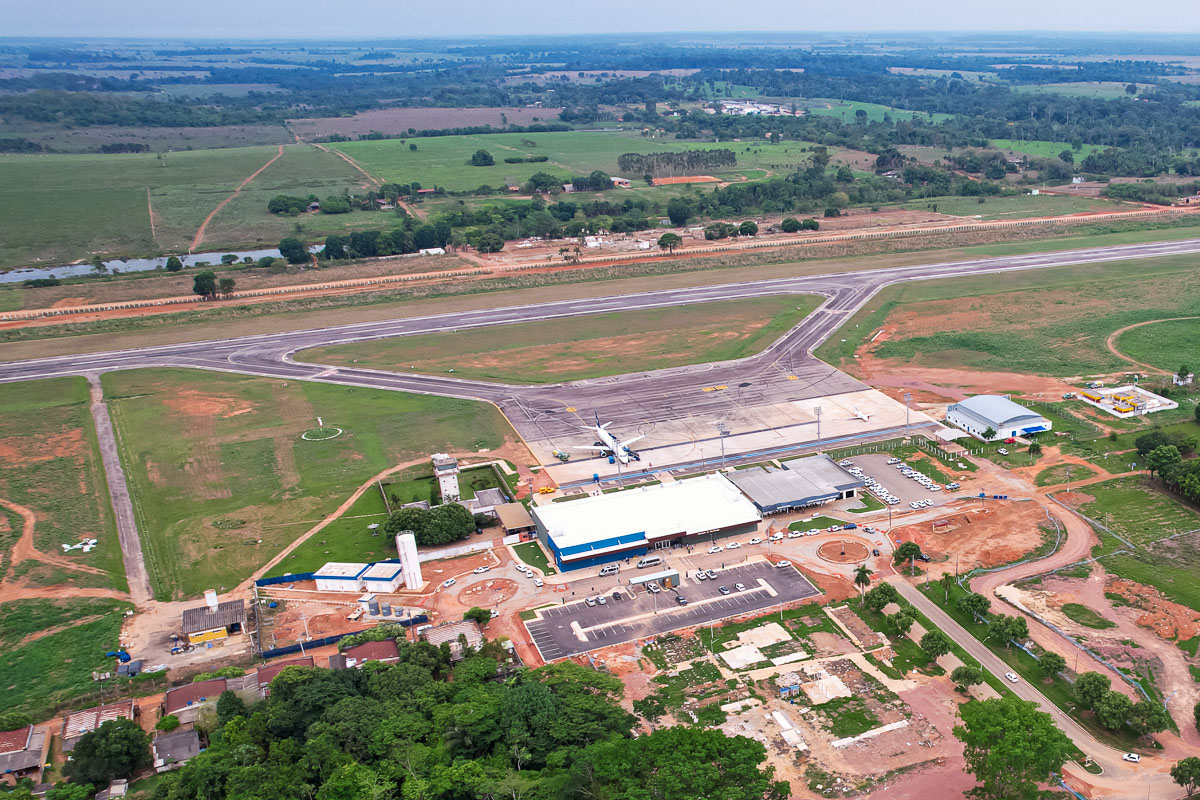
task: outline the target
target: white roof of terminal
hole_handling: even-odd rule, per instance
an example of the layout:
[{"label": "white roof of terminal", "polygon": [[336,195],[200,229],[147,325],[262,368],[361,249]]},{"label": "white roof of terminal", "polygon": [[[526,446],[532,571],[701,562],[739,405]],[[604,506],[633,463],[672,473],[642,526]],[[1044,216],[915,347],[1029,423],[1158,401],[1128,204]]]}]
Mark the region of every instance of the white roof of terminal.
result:
[{"label": "white roof of terminal", "polygon": [[362,563],[338,562],[328,562],[313,574],[315,578],[335,579],[340,578],[345,579],[351,579],[356,578],[368,569],[368,564]]},{"label": "white roof of terminal", "polygon": [[676,533],[695,534],[758,521],[761,517],[753,504],[721,474],[714,474],[659,485],[635,488],[574,501],[534,507],[533,513],[561,549],[643,532],[649,540]]}]

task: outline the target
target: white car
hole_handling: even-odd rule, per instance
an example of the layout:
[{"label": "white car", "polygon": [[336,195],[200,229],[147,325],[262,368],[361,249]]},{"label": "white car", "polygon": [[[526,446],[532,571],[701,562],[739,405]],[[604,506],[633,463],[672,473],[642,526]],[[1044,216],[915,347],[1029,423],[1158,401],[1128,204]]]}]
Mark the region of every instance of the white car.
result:
[{"label": "white car", "polygon": [[516,570],[522,573],[526,573],[527,574],[531,572],[529,568],[521,564],[515,565]]},{"label": "white car", "polygon": [[647,590],[652,594],[656,594],[661,592],[661,587],[656,583],[651,582],[646,584]]},{"label": "white car", "polygon": [[531,570],[526,570],[525,573],[526,577],[533,579],[537,577],[535,573]]},{"label": "white car", "polygon": [[887,465],[894,465],[900,463],[900,459],[896,458],[889,458],[886,462]]},{"label": "white car", "polygon": [[758,545],[763,543],[763,540],[759,537],[754,537],[749,540],[748,545]]},{"label": "white car", "polygon": [[490,571],[491,567],[489,566],[481,566],[473,570],[474,574],[482,574]]},{"label": "white car", "polygon": [[694,577],[698,581],[702,581],[707,580],[707,576],[703,570],[697,570]]},{"label": "white car", "polygon": [[769,537],[769,541],[776,542],[783,540],[785,536],[782,532],[778,532],[773,535]]},{"label": "white car", "polygon": [[442,583],[442,588],[447,588],[454,585],[457,579],[451,578]]},{"label": "white car", "polygon": [[947,483],[945,488],[952,491],[961,488],[960,484],[956,482]]},{"label": "white car", "polygon": [[1009,454],[1009,450],[1006,448],[998,448],[996,452],[1001,455],[1006,456]]},{"label": "white car", "polygon": [[534,583],[535,587],[540,588],[544,587],[544,581],[539,578],[535,578]]},{"label": "white car", "polygon": [[923,506],[922,505],[916,501],[910,501],[909,504],[910,508],[914,509],[914,510],[919,508]]},{"label": "white car", "polygon": [[737,591],[741,592],[746,590],[746,586],[744,584],[740,583],[736,583],[734,587]]},{"label": "white car", "polygon": [[1004,676],[1009,682],[1015,684],[1019,682],[1018,676],[1012,672],[1006,672]]},{"label": "white car", "polygon": [[791,566],[791,562],[786,560],[781,560],[775,564],[776,568],[785,568]]},{"label": "white car", "polygon": [[787,534],[787,538],[800,538],[804,536],[804,532],[796,530],[790,530]]},{"label": "white car", "polygon": [[831,532],[834,532],[842,530],[842,525],[830,525],[827,530]]},{"label": "white car", "polygon": [[707,554],[715,554],[723,552],[723,547],[714,545],[707,550]]},{"label": "white car", "polygon": [[839,462],[839,466],[844,467],[850,467],[852,466],[852,462],[848,460],[844,460]]},{"label": "white car", "polygon": [[814,528],[806,531],[806,535],[810,536],[820,534],[822,529]]},{"label": "white car", "polygon": [[741,545],[737,541],[731,542],[725,548],[729,550],[739,549]]},{"label": "white car", "polygon": [[1125,753],[1122,757],[1124,761],[1135,763],[1140,763],[1141,757],[1139,754],[1133,753]]}]

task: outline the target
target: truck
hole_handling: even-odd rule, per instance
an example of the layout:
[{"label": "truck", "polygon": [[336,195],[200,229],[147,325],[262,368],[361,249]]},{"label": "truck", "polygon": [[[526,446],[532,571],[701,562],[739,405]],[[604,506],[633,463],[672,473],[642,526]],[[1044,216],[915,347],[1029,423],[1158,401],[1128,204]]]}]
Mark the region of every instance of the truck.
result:
[{"label": "truck", "polygon": [[1099,380],[1095,381],[1090,381],[1085,384],[1087,389],[1095,389],[1100,388],[1104,386],[1104,381]]}]

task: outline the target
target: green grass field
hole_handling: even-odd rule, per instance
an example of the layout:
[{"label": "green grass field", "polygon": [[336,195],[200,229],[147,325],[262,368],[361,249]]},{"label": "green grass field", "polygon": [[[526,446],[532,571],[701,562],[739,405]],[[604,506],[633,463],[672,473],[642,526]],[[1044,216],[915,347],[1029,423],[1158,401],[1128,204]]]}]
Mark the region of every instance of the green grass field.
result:
[{"label": "green grass field", "polygon": [[[1130,365],[1107,350],[1106,336],[1126,325],[1163,316],[1200,314],[1200,298],[1191,291],[1194,260],[1188,257],[1169,257],[1129,263],[1120,262],[1011,274],[1001,283],[982,276],[910,284],[884,289],[819,349],[816,355],[836,365],[847,364],[855,351],[885,325],[890,337],[873,349],[876,356],[915,364],[1071,376],[1126,369]],[[1138,269],[1138,281],[1125,280],[1131,268]]]},{"label": "green grass field", "polygon": [[[161,599],[196,596],[206,588],[230,588],[338,506],[357,487],[388,466],[426,458],[429,453],[489,450],[500,446],[511,432],[498,411],[489,406],[463,401],[311,383],[272,380],[187,370],[141,370],[105,374],[104,385],[118,434],[156,596]],[[313,539],[334,541],[333,533],[360,531],[352,541],[336,543],[348,552],[384,552],[387,543],[365,537],[365,520],[342,519],[334,532]],[[316,417],[346,430],[340,438],[317,442],[303,441],[300,434],[316,425]],[[376,501],[362,499],[364,513],[379,513]],[[316,542],[308,544],[304,553],[323,557]]]},{"label": "green grass field", "polygon": [[[669,138],[645,137],[627,132],[555,132],[523,134],[496,134],[346,142],[332,145],[357,161],[375,177],[385,181],[401,183],[419,182],[424,188],[440,187],[450,191],[468,191],[484,185],[499,189],[510,183],[522,184],[535,172],[546,172],[567,179],[599,169],[618,175],[617,157],[625,153],[683,152],[688,150],[733,149],[739,162],[735,168],[711,173],[718,177],[737,178],[754,169],[786,174],[805,162],[813,144],[793,141],[779,144],[724,142],[687,142]],[[479,167],[468,165],[471,155],[480,148],[490,152],[496,162],[493,166]],[[503,162],[504,157],[548,155],[548,162],[511,164]],[[409,144],[417,144],[417,151],[409,150]],[[643,184],[637,191],[649,191]],[[621,198],[621,191],[611,196]]]},{"label": "green grass field", "polygon": [[[0,384],[0,498],[35,512],[34,545],[38,550],[102,572],[69,570],[29,560],[15,566],[18,574],[39,585],[69,583],[73,585],[126,588],[123,565],[89,405],[89,389],[82,377]],[[0,554],[0,566],[9,564],[9,549],[22,531],[22,518],[6,510],[7,530],[1,538],[8,543]],[[99,545],[89,554],[76,549],[65,555],[59,545],[77,543],[84,537],[99,539]]]},{"label": "green grass field", "polygon": [[1101,630],[1116,627],[1116,623],[1103,617],[1098,613],[1084,605],[1075,603],[1067,603],[1062,606],[1063,613],[1072,620],[1086,627]]},{"label": "green grass field", "polygon": [[[1013,91],[1056,94],[1068,97],[1081,97],[1099,99],[1109,99],[1128,98],[1126,91],[1127,83],[1114,81],[1093,81],[1091,82],[1055,82],[1040,84],[1015,85],[1011,87]],[[1146,90],[1153,91],[1153,85],[1141,84],[1139,94],[1143,94]]]},{"label": "green grass field", "polygon": [[1171,497],[1152,488],[1141,477],[1125,477],[1083,487],[1079,491],[1094,498],[1079,509],[1088,516],[1104,524],[1116,533],[1138,546],[1143,546],[1176,533],[1200,529],[1200,513],[1183,505]]},{"label": "green grass field", "polygon": [[[1073,481],[1089,478],[1095,475],[1094,471],[1077,464],[1061,464],[1042,470],[1035,478],[1036,485],[1045,486],[1063,484],[1069,479]],[[1057,423],[1057,418],[1051,421]]]},{"label": "green grass field", "polygon": [[0,684],[5,687],[4,709],[28,712],[36,720],[46,719],[59,709],[84,696],[99,702],[91,675],[93,671],[115,671],[116,661],[103,655],[117,647],[125,610],[133,608],[131,604],[107,599],[76,598],[69,601],[23,600],[0,604],[0,649],[5,655],[0,661]]},{"label": "green grass field", "polygon": [[882,121],[886,113],[895,121],[909,121],[915,118],[940,122],[953,118],[954,115],[936,112],[930,113],[895,108],[884,105],[865,102],[844,101],[833,99],[817,98],[803,104],[808,114],[823,116],[833,116],[846,123],[854,123],[859,109],[865,111],[870,121]]},{"label": "green grass field", "polygon": [[1115,343],[1118,350],[1132,358],[1174,373],[1183,365],[1188,365],[1191,371],[1200,370],[1200,319],[1157,322],[1129,330],[1120,335]]},{"label": "green grass field", "polygon": [[580,318],[546,321],[356,343],[301,351],[299,360],[342,365],[354,364],[393,371],[452,372],[457,376],[510,383],[539,383],[582,379],[743,357],[758,352],[799,322],[820,303],[821,297],[807,295],[724,301],[660,309],[620,312]]},{"label": "green grass field", "polygon": [[941,197],[928,200],[911,201],[899,207],[925,210],[935,207],[939,213],[986,220],[998,220],[1062,216],[1088,212],[1108,212],[1120,210],[1118,203],[1104,199],[1058,195],[1022,195],[981,198],[963,197]]},{"label": "green grass field", "polygon": [[[1000,149],[1042,158],[1056,158],[1064,150],[1072,150],[1070,142],[1035,140],[990,139],[992,146]],[[1106,150],[1105,146],[1084,144],[1080,151],[1073,151],[1074,158],[1076,163],[1080,162],[1089,155]]]},{"label": "green grass field", "polygon": [[[0,267],[46,262],[53,265],[91,257],[94,252],[117,256],[186,251],[201,222],[238,184],[268,162],[279,151],[273,146],[171,152],[161,159],[157,154],[0,156],[0,242]],[[284,146],[284,155],[214,218],[207,241],[216,249],[234,249],[235,245],[275,244],[295,226],[296,219],[272,217],[266,210],[267,198],[281,192],[329,194],[360,185],[363,177],[338,156],[301,145]],[[333,218],[316,216],[319,225],[344,227],[348,220],[375,214],[348,215]],[[151,204],[156,217],[152,235],[150,215]]]},{"label": "green grass field", "polygon": [[555,573],[555,569],[551,567],[550,562],[545,552],[537,541],[529,541],[513,546],[513,550],[523,562],[547,575]]}]

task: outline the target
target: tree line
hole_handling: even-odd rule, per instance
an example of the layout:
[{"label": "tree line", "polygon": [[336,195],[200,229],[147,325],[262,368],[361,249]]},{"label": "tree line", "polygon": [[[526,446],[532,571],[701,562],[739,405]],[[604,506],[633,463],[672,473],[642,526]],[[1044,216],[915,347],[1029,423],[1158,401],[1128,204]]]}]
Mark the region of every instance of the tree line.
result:
[{"label": "tree line", "polygon": [[654,177],[665,175],[692,175],[711,170],[727,169],[736,166],[737,161],[735,151],[725,148],[716,149],[692,149],[680,152],[662,152],[646,154],[626,153],[619,156],[617,161],[619,171],[626,174],[647,175]]}]

